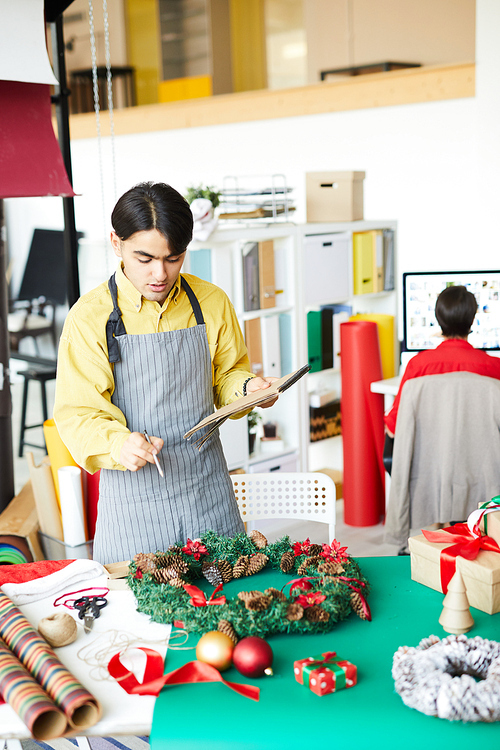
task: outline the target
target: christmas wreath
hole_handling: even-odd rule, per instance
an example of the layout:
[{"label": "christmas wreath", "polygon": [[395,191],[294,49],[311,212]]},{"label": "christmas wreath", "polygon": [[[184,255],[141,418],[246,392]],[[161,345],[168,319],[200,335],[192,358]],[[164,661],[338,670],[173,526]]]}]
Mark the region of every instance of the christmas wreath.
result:
[{"label": "christmas wreath", "polygon": [[[331,544],[313,544],[308,540],[292,543],[288,535],[270,545],[261,532],[241,533],[232,538],[222,537],[209,530],[198,540],[172,546],[166,552],[138,553],[130,564],[128,582],[136,598],[139,611],[148,614],[155,622],[172,623],[191,632],[207,632],[219,629],[235,641],[247,635],[267,636],[274,633],[327,632],[354,611],[361,619],[372,619],[366,599],[369,584],[362,575],[358,564],[335,539]],[[240,591],[235,598],[226,598],[222,588],[228,581],[257,574],[267,566],[290,576],[281,589],[269,588],[264,591],[252,590]],[[216,588],[209,600],[193,581],[205,577]]]}]

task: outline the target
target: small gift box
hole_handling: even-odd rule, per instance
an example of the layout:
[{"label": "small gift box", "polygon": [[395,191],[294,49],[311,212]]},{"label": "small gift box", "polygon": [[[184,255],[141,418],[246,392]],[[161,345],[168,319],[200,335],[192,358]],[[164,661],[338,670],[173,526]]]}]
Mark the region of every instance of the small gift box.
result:
[{"label": "small gift box", "polygon": [[334,652],[326,652],[319,656],[294,661],[294,674],[298,683],[308,685],[311,691],[320,696],[354,686],[357,681],[357,667],[348,661],[339,659]]},{"label": "small gift box", "polygon": [[446,593],[448,584],[458,566],[465,584],[470,605],[489,614],[493,614],[500,611],[500,549],[494,540],[487,536],[476,536],[470,530],[467,524],[457,524],[449,528],[434,532],[426,531],[421,535],[410,537],[409,544],[411,559],[411,578],[416,581],[440,592]]}]

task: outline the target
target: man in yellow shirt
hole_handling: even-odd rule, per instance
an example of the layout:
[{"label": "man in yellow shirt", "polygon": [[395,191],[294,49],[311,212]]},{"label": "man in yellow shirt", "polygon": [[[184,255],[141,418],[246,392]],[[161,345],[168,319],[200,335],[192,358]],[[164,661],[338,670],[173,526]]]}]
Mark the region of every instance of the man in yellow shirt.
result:
[{"label": "man in yellow shirt", "polygon": [[[155,551],[211,530],[230,537],[243,529],[219,437],[208,440],[200,451],[182,437],[187,431],[216,408],[235,400],[241,394],[267,388],[276,378],[257,378],[250,372],[248,355],[233,306],[223,291],[212,284],[180,272],[192,234],[193,218],[188,204],[176,190],[162,183],[142,183],[129,190],[118,200],[112,214],[111,244],[121,263],[110,279],[79,299],[67,316],[60,342],[54,416],[60,435],[77,463],[91,473],[101,469],[98,515],[94,543],[94,558],[104,563],[130,559],[135,553]],[[159,459],[164,479],[154,463]],[[150,444],[144,435],[145,429],[152,436]]]}]

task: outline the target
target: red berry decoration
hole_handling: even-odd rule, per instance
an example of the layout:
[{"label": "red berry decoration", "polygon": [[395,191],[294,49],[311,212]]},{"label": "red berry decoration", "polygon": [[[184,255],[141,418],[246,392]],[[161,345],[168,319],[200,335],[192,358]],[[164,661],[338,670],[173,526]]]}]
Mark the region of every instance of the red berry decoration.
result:
[{"label": "red berry decoration", "polygon": [[264,674],[273,675],[271,667],[273,660],[273,651],[267,642],[262,638],[255,636],[249,636],[239,641],[233,651],[233,665],[244,676],[253,678],[263,676]]}]

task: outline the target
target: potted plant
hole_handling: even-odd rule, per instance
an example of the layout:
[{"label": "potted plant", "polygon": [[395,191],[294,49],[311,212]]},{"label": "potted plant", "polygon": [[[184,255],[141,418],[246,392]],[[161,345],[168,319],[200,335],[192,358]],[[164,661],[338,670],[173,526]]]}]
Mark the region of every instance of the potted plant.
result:
[{"label": "potted plant", "polygon": [[221,193],[212,186],[204,186],[201,183],[197,186],[188,186],[185,198],[190,205],[195,200],[200,198],[209,200],[211,202],[214,209],[219,206]]},{"label": "potted plant", "polygon": [[254,452],[258,425],[262,418],[260,414],[254,409],[247,415],[248,423],[249,452],[251,454]]}]

